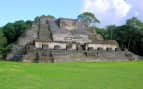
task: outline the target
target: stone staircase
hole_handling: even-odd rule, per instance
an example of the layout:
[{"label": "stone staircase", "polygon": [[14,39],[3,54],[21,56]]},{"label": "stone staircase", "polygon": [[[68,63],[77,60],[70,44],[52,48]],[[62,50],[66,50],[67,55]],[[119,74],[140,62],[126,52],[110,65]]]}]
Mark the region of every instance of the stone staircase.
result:
[{"label": "stone staircase", "polygon": [[39,27],[40,27],[39,30],[39,40],[44,41],[51,41],[51,37],[48,24],[40,24]]}]

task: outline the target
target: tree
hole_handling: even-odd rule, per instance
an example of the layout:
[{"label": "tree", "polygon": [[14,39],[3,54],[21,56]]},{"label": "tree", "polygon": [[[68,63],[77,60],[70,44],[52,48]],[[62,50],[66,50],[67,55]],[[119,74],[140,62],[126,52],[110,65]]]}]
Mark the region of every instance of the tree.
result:
[{"label": "tree", "polygon": [[14,24],[15,29],[16,33],[16,39],[20,36],[30,27],[31,27],[32,23],[33,22],[29,21],[24,22],[23,20],[19,20],[18,22],[17,20]]},{"label": "tree", "polygon": [[19,21],[14,22],[16,23],[9,23],[2,27],[0,31],[0,58],[1,58],[6,55],[10,48],[11,48],[11,44],[17,41],[18,38],[30,27],[31,27],[32,23],[31,21],[27,21],[19,20]]},{"label": "tree", "polygon": [[51,15],[48,15],[47,18],[49,18],[54,19],[55,17]]},{"label": "tree", "polygon": [[7,38],[8,44],[14,42],[16,39],[16,31],[13,23],[9,23],[7,24],[3,27],[3,31],[6,38]]},{"label": "tree", "polygon": [[126,49],[125,48],[132,52],[133,52],[139,55],[143,56],[143,44],[142,46],[143,42],[143,23],[139,20],[137,18],[133,17],[133,18],[127,20],[126,24],[121,26],[117,26],[113,25],[107,26],[103,32],[102,30],[102,33],[105,39],[110,40],[116,40],[119,44],[122,49]]},{"label": "tree", "polygon": [[2,29],[0,29],[0,48],[2,48],[6,46],[7,42],[6,38],[3,33]]},{"label": "tree", "polygon": [[142,49],[143,51],[142,47],[143,49],[143,47],[140,46],[140,48],[138,48],[141,43],[143,43],[142,41],[143,35],[143,33],[139,30],[135,29],[132,27],[128,25],[126,25],[118,27],[118,29],[116,33],[116,40],[118,37],[118,41],[125,45],[126,48],[131,51],[138,54],[143,55],[137,50]]},{"label": "tree", "polygon": [[44,15],[39,16],[35,17],[34,21],[37,22],[39,21],[39,19],[44,17],[45,19],[45,17],[51,19],[55,19],[55,17],[51,15],[46,15],[48,16]]},{"label": "tree", "polygon": [[131,28],[139,29],[143,29],[143,23],[135,17],[132,18],[127,20],[126,25],[133,27]]},{"label": "tree", "polygon": [[114,40],[118,41],[119,44],[122,49],[126,49],[125,48],[139,55],[143,55],[142,52],[143,48],[142,43],[143,45],[143,34],[142,27],[143,23],[142,26],[140,23],[139,25],[135,23],[138,22],[139,22],[139,21],[131,19],[130,18],[127,22],[127,24],[120,26],[116,27],[118,26],[107,26],[107,27],[104,32],[106,33],[104,35],[105,39],[110,40]]},{"label": "tree", "polygon": [[105,34],[106,30],[103,28],[94,27],[94,29],[95,29],[97,34],[100,34],[105,40]]},{"label": "tree", "polygon": [[1,28],[0,31],[0,60],[1,60],[3,56],[3,52],[7,44],[7,42],[6,38],[3,33]]},{"label": "tree", "polygon": [[88,26],[95,25],[96,23],[100,23],[100,21],[96,18],[94,14],[90,12],[85,12],[81,14],[80,14],[77,19],[82,22],[83,22]]},{"label": "tree", "polygon": [[106,27],[105,31],[106,33],[104,37],[106,38],[104,39],[112,40],[116,37],[113,36],[115,36],[114,31],[115,31],[117,27],[114,25],[110,25]]},{"label": "tree", "polygon": [[132,18],[127,20],[127,21],[126,25],[132,29],[134,29],[133,33],[134,33],[133,37],[136,38],[131,41],[132,42],[130,48],[130,50],[138,54],[143,56],[142,51],[143,53],[142,49],[143,51],[143,44],[142,46],[143,42],[143,22],[142,22],[138,19],[135,17]]},{"label": "tree", "polygon": [[3,32],[4,34],[7,39],[8,43],[9,44],[10,44],[16,41],[19,37],[20,36],[29,28],[31,27],[32,23],[31,21],[27,21],[19,20],[19,21],[14,22],[16,23],[10,23],[6,24],[3,28],[2,26]]}]

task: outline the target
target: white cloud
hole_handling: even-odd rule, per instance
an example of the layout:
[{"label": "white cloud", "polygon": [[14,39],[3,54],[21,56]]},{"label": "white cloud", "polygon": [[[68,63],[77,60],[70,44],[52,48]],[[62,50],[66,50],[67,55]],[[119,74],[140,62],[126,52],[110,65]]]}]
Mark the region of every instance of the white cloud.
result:
[{"label": "white cloud", "polygon": [[125,18],[129,13],[132,7],[131,6],[131,5],[124,0],[84,0],[84,6],[82,10],[82,12],[88,11],[91,12],[95,13],[96,17],[102,22],[100,23],[104,25],[115,24],[120,24],[122,21],[122,19],[126,19]]},{"label": "white cloud", "polygon": [[131,7],[128,3],[125,2],[125,0],[112,0],[114,5],[115,11],[117,15],[118,16],[119,16],[123,17],[127,15]]},{"label": "white cloud", "polygon": [[83,11],[88,11],[95,12],[104,13],[110,9],[110,4],[111,6],[110,2],[109,2],[106,0],[85,0],[84,3],[84,7]]}]

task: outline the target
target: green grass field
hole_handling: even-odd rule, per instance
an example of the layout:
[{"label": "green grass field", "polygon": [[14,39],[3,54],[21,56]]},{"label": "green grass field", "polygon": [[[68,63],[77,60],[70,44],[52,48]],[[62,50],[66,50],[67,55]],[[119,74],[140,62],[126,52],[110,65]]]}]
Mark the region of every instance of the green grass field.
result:
[{"label": "green grass field", "polygon": [[143,62],[132,62],[106,63],[69,63],[49,64],[36,64],[20,63],[4,62],[0,62],[0,89],[143,89]]}]

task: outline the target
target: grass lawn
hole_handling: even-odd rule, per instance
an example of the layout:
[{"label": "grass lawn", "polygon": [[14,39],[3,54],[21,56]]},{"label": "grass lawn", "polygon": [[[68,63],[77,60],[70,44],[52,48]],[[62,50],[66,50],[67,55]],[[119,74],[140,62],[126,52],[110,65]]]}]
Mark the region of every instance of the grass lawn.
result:
[{"label": "grass lawn", "polygon": [[70,63],[42,64],[34,64],[22,63],[4,62],[0,62],[0,89],[143,89],[143,62],[129,62],[109,63]]}]

